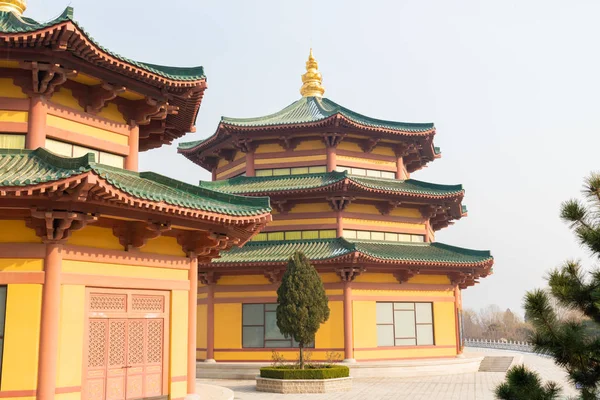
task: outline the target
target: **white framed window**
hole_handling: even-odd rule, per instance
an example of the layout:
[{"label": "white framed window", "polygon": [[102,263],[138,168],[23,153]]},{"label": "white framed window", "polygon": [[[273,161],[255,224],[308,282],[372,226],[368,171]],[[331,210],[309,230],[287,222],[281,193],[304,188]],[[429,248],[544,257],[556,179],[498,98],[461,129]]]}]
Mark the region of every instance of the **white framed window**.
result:
[{"label": "white framed window", "polygon": [[125,157],[85,147],[47,138],[45,146],[47,150],[59,155],[66,157],[80,157],[90,153],[94,153],[96,162],[102,164],[119,168],[123,168]]},{"label": "white framed window", "polygon": [[387,302],[377,302],[376,307],[377,343],[379,347],[396,346],[417,346],[434,345],[433,310],[432,303]]},{"label": "white framed window", "polygon": [[395,179],[395,174],[394,172],[372,169],[368,169],[360,168],[345,166],[337,166],[336,169],[337,172],[342,172],[347,171],[350,175],[363,176],[377,178]]},{"label": "white framed window", "polygon": [[[242,304],[242,348],[289,348],[298,347],[298,343],[290,337],[286,339],[277,326],[276,311],[277,303],[268,303],[264,304]],[[314,347],[313,343],[305,347]]]}]

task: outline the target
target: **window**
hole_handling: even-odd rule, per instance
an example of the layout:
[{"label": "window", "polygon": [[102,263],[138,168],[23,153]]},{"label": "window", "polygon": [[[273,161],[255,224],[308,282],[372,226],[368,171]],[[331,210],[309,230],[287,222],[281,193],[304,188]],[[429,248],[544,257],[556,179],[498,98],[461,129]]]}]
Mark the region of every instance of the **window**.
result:
[{"label": "window", "polygon": [[337,172],[342,172],[347,171],[349,174],[359,176],[364,176],[378,178],[395,179],[395,174],[394,172],[378,170],[358,168],[354,167],[342,166],[337,166],[336,169]]},{"label": "window", "polygon": [[90,153],[94,153],[96,162],[106,165],[120,168],[124,168],[124,157],[122,156],[96,150],[51,139],[46,139],[46,148],[50,151],[62,156],[69,157],[80,157]]},{"label": "window", "polygon": [[310,167],[297,167],[287,168],[265,169],[259,169],[255,170],[255,176],[259,177],[262,176],[282,176],[291,175],[310,174],[323,173],[327,172],[326,166],[312,166]]},{"label": "window", "polygon": [[[277,303],[270,303],[268,304],[243,304],[242,312],[242,344],[243,348],[285,348],[298,347],[298,343],[294,341],[291,337],[286,339],[277,327],[276,316]],[[313,343],[305,347],[314,347]]]},{"label": "window", "polygon": [[0,134],[0,149],[25,149],[25,134]]},{"label": "window", "polygon": [[384,232],[373,231],[351,230],[343,230],[343,237],[350,239],[369,240],[385,241],[396,242],[406,242],[423,243],[425,239],[424,235],[400,234],[396,233]]},{"label": "window", "polygon": [[398,302],[394,303],[388,302],[378,302],[376,306],[377,340],[378,346],[411,346],[434,345],[432,303],[412,303]]},{"label": "window", "polygon": [[7,286],[0,286],[0,378],[2,374],[2,363],[3,355],[4,337],[4,333],[6,308]]},{"label": "window", "polygon": [[257,235],[252,239],[253,241],[290,240],[317,239],[336,238],[337,234],[336,230],[312,230],[308,231],[293,231],[277,232],[261,233]]}]

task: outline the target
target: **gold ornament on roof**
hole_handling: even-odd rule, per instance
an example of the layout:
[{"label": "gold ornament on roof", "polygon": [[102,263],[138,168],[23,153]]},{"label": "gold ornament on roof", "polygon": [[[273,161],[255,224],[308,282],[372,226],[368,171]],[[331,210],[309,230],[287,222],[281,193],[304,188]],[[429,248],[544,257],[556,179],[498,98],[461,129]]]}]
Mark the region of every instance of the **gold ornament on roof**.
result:
[{"label": "gold ornament on roof", "polygon": [[323,97],[325,89],[322,85],[322,76],[318,69],[318,64],[313,55],[311,47],[308,60],[306,63],[306,73],[302,75],[303,84],[300,91],[303,97]]},{"label": "gold ornament on roof", "polygon": [[23,13],[27,7],[27,0],[0,0],[0,12],[12,12],[19,16],[23,14]]}]

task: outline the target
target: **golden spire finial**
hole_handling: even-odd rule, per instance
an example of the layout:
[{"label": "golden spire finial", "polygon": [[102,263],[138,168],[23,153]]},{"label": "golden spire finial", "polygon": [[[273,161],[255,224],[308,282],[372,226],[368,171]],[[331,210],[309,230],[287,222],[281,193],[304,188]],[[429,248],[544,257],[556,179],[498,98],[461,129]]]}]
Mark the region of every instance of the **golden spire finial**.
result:
[{"label": "golden spire finial", "polygon": [[302,76],[302,80],[303,84],[300,91],[303,97],[323,97],[325,89],[322,85],[322,76],[318,69],[318,64],[313,55],[311,47],[309,57],[306,63],[306,73]]},{"label": "golden spire finial", "polygon": [[27,6],[27,0],[0,0],[0,12],[12,12],[19,16],[23,14]]}]

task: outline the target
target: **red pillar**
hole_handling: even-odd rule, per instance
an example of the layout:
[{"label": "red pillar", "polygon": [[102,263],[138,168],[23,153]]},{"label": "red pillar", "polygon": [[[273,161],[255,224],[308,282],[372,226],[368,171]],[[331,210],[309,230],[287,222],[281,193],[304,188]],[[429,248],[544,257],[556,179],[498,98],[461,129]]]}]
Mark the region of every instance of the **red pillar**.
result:
[{"label": "red pillar", "polygon": [[462,309],[462,301],[460,288],[456,285],[454,289],[455,303],[455,317],[456,337],[456,341],[457,355],[459,355],[463,352],[461,348],[460,337],[460,333],[459,314]]},{"label": "red pillar", "polygon": [[352,332],[353,326],[352,303],[352,295],[351,282],[345,280],[343,291],[343,299],[344,321],[344,362],[354,362],[353,353],[353,336]]},{"label": "red pillar", "polygon": [[337,211],[336,214],[336,219],[337,217],[336,224],[337,237],[342,237],[343,235],[343,212],[341,211]]},{"label": "red pillar", "polygon": [[130,125],[128,145],[129,145],[129,153],[125,160],[125,169],[132,171],[138,171],[139,144],[139,127],[133,120]]},{"label": "red pillar", "polygon": [[45,147],[46,131],[47,107],[45,99],[39,95],[35,95],[30,98],[30,105],[28,119],[28,131],[26,137],[26,149],[34,150],[40,147]]},{"label": "red pillar", "polygon": [[337,166],[336,157],[336,149],[334,146],[330,146],[328,145],[326,149],[327,153],[327,172],[334,172]]},{"label": "red pillar", "polygon": [[255,155],[254,151],[248,151],[246,154],[246,176],[250,177],[254,177],[255,175]]},{"label": "red pillar", "polygon": [[215,283],[209,283],[207,286],[207,347],[206,362],[214,362],[214,299],[214,295]]},{"label": "red pillar", "polygon": [[403,158],[404,157],[400,156],[398,157],[397,158],[397,162],[396,179],[403,180],[408,179],[404,165]]},{"label": "red pillar", "polygon": [[39,352],[37,400],[50,400],[55,399],[59,334],[60,310],[60,302],[62,255],[63,244],[49,243],[46,246],[46,255],[44,263],[45,278],[43,287],[42,300]]},{"label": "red pillar", "polygon": [[198,276],[198,261],[196,255],[193,253],[189,253],[190,263],[189,273],[190,287],[188,299],[188,354],[187,377],[187,394],[195,394],[196,362],[196,342],[197,320]]}]

